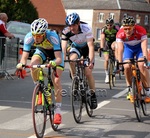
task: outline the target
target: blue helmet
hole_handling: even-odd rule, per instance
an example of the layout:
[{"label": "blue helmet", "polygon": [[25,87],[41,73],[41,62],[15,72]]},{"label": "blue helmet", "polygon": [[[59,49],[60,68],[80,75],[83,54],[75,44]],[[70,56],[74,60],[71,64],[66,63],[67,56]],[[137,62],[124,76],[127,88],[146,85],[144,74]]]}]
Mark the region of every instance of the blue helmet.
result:
[{"label": "blue helmet", "polygon": [[77,24],[80,20],[80,18],[78,14],[76,13],[73,13],[69,14],[66,18],[65,23],[66,21],[66,25],[70,26],[69,25]]}]

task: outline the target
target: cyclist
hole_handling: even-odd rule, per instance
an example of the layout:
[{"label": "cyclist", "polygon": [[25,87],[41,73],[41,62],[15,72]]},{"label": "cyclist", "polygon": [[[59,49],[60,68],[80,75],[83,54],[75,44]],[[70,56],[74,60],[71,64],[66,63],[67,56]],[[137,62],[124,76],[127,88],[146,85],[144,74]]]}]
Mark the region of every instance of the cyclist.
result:
[{"label": "cyclist", "polygon": [[[136,57],[136,59],[140,60],[144,57],[148,58],[147,49],[147,34],[145,29],[141,26],[135,24],[135,21],[133,17],[132,16],[128,16],[124,18],[123,17],[122,24],[123,27],[122,27],[117,34],[116,39],[118,47],[118,62],[122,62],[122,60],[125,62],[129,61],[129,59],[133,59],[135,55]],[[145,88],[147,92],[147,95],[150,96],[150,77],[148,71],[144,66],[144,62],[139,62],[138,64],[141,74],[141,78]],[[127,96],[127,99],[131,99],[132,102],[132,96],[130,92],[131,90],[131,75],[132,77],[131,67],[129,64],[125,64],[124,67],[124,71],[126,78],[126,82],[129,89],[129,92]]]},{"label": "cyclist", "polygon": [[[114,44],[113,46],[111,46],[112,44],[116,39],[116,35],[120,27],[119,26],[114,24],[114,20],[112,18],[108,18],[106,21],[106,25],[102,28],[100,39],[100,49],[98,50],[106,50],[111,49],[115,50]],[[105,79],[105,83],[109,83],[108,67],[108,65],[109,53],[107,52],[102,53],[104,54],[104,67],[106,76]]]},{"label": "cyclist", "polygon": [[[64,64],[63,55],[60,43],[60,39],[56,32],[51,30],[48,30],[48,23],[44,18],[41,18],[34,20],[31,25],[31,32],[29,32],[25,37],[24,42],[23,53],[20,62],[17,66],[17,69],[22,69],[23,65],[25,65],[29,56],[29,53],[32,45],[36,47],[35,53],[33,55],[31,59],[30,65],[41,64],[45,63],[48,56],[51,59],[49,63],[51,67],[56,67],[56,71],[58,75],[58,77],[55,76],[53,72],[52,74],[54,75],[52,77],[53,81],[56,98],[56,107],[54,119],[54,123],[56,124],[60,124],[61,122],[61,100],[62,102],[61,92],[62,88],[61,83],[61,79],[62,73],[64,69]],[[39,74],[39,69],[31,69],[31,75],[33,80],[35,84],[37,83]]]},{"label": "cyclist", "polygon": [[[97,106],[97,101],[95,91],[95,82],[94,78],[92,74],[92,70],[94,66],[94,51],[93,36],[92,31],[88,24],[80,21],[80,18],[78,14],[76,13],[72,13],[67,16],[65,21],[67,26],[62,32],[62,48],[66,56],[66,48],[69,41],[71,44],[71,48],[69,52],[69,58],[72,60],[83,57],[84,58],[86,58],[88,56],[90,58],[90,62],[88,66],[86,67],[85,68],[85,74],[88,80],[89,86],[92,94],[91,99],[91,109],[95,109]],[[70,63],[70,68],[72,79],[75,73],[75,63]]]}]

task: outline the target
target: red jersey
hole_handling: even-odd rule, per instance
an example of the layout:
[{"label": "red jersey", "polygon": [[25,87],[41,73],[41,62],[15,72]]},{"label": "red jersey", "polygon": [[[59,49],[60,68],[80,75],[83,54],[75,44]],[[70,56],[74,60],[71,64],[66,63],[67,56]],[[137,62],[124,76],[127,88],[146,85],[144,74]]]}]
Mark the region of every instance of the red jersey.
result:
[{"label": "red jersey", "polygon": [[0,34],[3,34],[4,37],[4,34],[8,32],[5,26],[5,24],[1,19],[0,22]]},{"label": "red jersey", "polygon": [[142,40],[147,39],[147,33],[145,29],[141,26],[137,25],[135,25],[135,27],[133,31],[134,31],[132,35],[133,36],[128,37],[130,38],[126,37],[126,35],[122,27],[117,33],[116,38],[117,43],[118,42],[124,42],[124,43],[129,45],[132,46],[136,45],[140,43],[141,43]]}]

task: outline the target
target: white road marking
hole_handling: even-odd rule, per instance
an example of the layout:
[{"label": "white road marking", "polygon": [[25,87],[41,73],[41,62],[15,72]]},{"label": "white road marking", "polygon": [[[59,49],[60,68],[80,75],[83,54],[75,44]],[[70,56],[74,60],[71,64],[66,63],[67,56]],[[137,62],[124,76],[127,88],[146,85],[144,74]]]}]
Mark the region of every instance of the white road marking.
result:
[{"label": "white road marking", "polygon": [[[103,101],[99,103],[98,102],[98,107],[94,110],[97,110],[101,108],[107,104],[111,102],[109,101]],[[82,114],[83,116],[88,114],[87,113],[85,110]]]},{"label": "white road marking", "polygon": [[0,110],[4,110],[12,107],[8,106],[0,106]]},{"label": "white road marking", "polygon": [[114,98],[118,98],[122,96],[128,92],[128,88],[125,89],[117,94],[111,97]]},{"label": "white road marking", "polygon": [[[0,129],[16,130],[20,130],[25,131],[33,128],[32,113],[25,115],[20,117],[7,122],[3,123],[0,125]],[[66,113],[68,112],[63,111],[65,112],[62,111],[62,115]]]}]

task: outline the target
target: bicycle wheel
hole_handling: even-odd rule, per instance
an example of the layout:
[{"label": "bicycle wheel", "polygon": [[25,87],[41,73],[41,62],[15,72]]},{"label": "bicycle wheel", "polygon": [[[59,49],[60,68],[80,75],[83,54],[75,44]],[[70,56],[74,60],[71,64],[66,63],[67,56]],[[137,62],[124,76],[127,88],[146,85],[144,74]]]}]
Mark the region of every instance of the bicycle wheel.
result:
[{"label": "bicycle wheel", "polygon": [[145,99],[146,95],[144,87],[142,87],[141,96],[141,105],[143,113],[144,116],[148,116],[147,109],[147,102],[146,104]]},{"label": "bicycle wheel", "polygon": [[137,86],[136,82],[136,78],[134,76],[132,79],[132,87],[133,99],[134,103],[132,104],[134,104],[134,108],[137,120],[140,122],[142,121],[141,118],[142,120],[141,115],[141,104],[140,95],[139,95]]},{"label": "bicycle wheel", "polygon": [[58,127],[58,125],[56,124],[54,124],[54,120],[55,110],[55,97],[54,92],[55,91],[51,90],[51,97],[52,95],[51,99],[52,97],[52,102],[49,106],[49,114],[51,126],[54,131],[57,131]]},{"label": "bicycle wheel", "polygon": [[89,108],[91,107],[91,92],[87,90],[86,93],[85,99],[86,99],[85,105],[86,109],[86,111],[89,117],[92,117],[93,113],[93,109]]},{"label": "bicycle wheel", "polygon": [[110,58],[108,62],[108,66],[109,80],[109,86],[111,90],[114,85],[115,87],[115,75],[113,73],[114,65],[112,60]]},{"label": "bicycle wheel", "polygon": [[[40,89],[40,84],[37,84],[34,89],[32,99],[32,112],[33,124],[35,133],[37,137],[38,138],[43,138],[43,137],[45,130],[46,125],[47,113],[46,115],[47,110],[45,104],[44,106],[45,102],[43,97],[43,94]],[[40,97],[39,97],[39,93],[41,93],[42,96]],[[39,98],[40,98],[42,99],[40,99],[41,101],[42,102],[38,102]]]},{"label": "bicycle wheel", "polygon": [[72,102],[72,106],[73,116],[75,120],[75,122],[79,123],[81,119],[82,111],[82,96],[80,92],[79,85],[79,79],[76,75],[76,78],[75,76],[72,82],[72,96],[71,94],[72,99],[71,97]]}]

